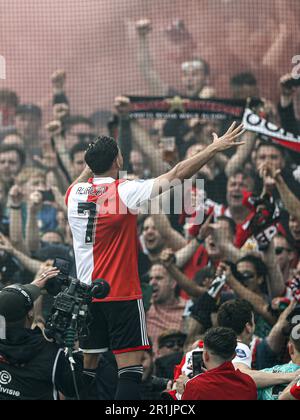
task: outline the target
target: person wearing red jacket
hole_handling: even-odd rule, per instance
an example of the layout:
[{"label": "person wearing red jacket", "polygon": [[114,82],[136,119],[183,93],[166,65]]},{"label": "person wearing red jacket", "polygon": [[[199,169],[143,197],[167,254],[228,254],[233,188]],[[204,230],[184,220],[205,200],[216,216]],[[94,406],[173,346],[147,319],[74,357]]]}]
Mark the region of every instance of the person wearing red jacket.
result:
[{"label": "person wearing red jacket", "polygon": [[235,352],[237,345],[237,338],[235,333],[230,329],[217,327],[212,329],[207,332],[204,338],[203,361],[206,369],[205,373],[196,376],[192,379],[186,382],[182,400],[257,400],[257,389],[253,380],[247,375],[234,368],[232,361],[235,356]]}]

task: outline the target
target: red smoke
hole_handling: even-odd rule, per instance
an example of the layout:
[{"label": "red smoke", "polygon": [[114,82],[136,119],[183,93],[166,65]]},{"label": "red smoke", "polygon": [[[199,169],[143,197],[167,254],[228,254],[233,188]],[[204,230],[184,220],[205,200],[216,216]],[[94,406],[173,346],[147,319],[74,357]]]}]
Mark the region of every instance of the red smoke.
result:
[{"label": "red smoke", "polygon": [[[110,108],[114,97],[121,93],[147,93],[147,88],[139,72],[136,60],[136,40],[133,27],[136,20],[146,17],[153,21],[154,32],[151,36],[151,45],[154,62],[163,79],[175,87],[180,87],[178,60],[186,55],[200,55],[209,61],[212,71],[212,79],[220,96],[228,96],[228,79],[236,72],[250,70],[254,72],[264,86],[261,90],[263,95],[274,99],[279,75],[292,70],[291,58],[300,53],[298,26],[300,19],[299,0],[187,0],[46,0],[40,1],[0,0],[1,9],[0,24],[0,54],[5,57],[7,68],[7,81],[0,80],[0,87],[10,87],[20,95],[22,102],[36,102],[48,110],[51,100],[50,75],[57,68],[64,68],[68,75],[67,89],[70,97],[73,112],[91,113],[98,108]],[[189,32],[176,46],[164,31],[174,19],[182,19]],[[278,36],[282,52],[278,52],[274,43]]]}]

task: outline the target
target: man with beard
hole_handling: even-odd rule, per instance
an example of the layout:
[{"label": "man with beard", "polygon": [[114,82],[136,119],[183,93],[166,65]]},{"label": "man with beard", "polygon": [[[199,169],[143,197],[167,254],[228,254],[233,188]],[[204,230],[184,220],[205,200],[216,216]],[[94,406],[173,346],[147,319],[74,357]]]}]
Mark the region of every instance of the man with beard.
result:
[{"label": "man with beard", "polygon": [[185,307],[185,301],[178,296],[176,288],[177,284],[168,271],[162,264],[157,263],[152,266],[149,277],[153,291],[152,296],[152,304],[147,314],[147,321],[148,333],[152,340],[154,354],[157,355],[158,349],[158,338],[167,330],[181,330],[183,326],[183,314]]},{"label": "man with beard", "polygon": [[11,145],[0,145],[0,176],[1,180],[5,183],[5,186],[8,190],[13,185],[16,177],[21,171],[24,166],[26,160],[26,156],[24,151],[17,146]]}]

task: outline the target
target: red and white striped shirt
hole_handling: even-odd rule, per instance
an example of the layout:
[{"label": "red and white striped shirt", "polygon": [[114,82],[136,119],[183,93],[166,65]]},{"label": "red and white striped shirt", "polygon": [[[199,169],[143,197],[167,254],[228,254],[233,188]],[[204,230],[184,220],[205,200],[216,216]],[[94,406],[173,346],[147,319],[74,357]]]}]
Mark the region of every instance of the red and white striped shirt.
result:
[{"label": "red and white striped shirt", "polygon": [[155,180],[137,181],[116,180],[112,178],[95,178],[84,183],[80,183],[70,187],[67,193],[68,218],[73,237],[77,274],[80,281],[90,285],[95,280],[100,278],[105,280],[110,284],[111,290],[109,296],[101,301],[121,301],[141,299],[142,295],[138,271],[138,246],[137,223],[137,212],[141,204],[150,199]]}]

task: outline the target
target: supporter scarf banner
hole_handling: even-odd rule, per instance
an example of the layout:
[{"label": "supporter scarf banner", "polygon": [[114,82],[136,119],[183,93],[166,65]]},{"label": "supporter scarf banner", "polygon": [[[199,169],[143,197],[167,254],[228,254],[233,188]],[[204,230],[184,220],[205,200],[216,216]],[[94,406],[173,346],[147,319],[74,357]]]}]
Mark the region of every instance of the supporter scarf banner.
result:
[{"label": "supporter scarf banner", "polygon": [[[130,100],[131,104],[130,118],[135,119],[154,119],[177,120],[184,120],[194,118],[206,118],[216,120],[236,119],[242,120],[246,105],[246,101],[229,99],[213,99],[183,98],[179,96],[171,97],[153,97],[127,96]],[[260,101],[258,100],[253,100],[250,105],[253,106]]]},{"label": "supporter scarf banner", "polygon": [[243,122],[245,129],[259,134],[265,135],[273,141],[278,144],[284,147],[300,153],[300,137],[295,134],[288,132],[284,129],[279,127],[256,114],[255,112],[248,108],[246,108],[244,115]]}]

